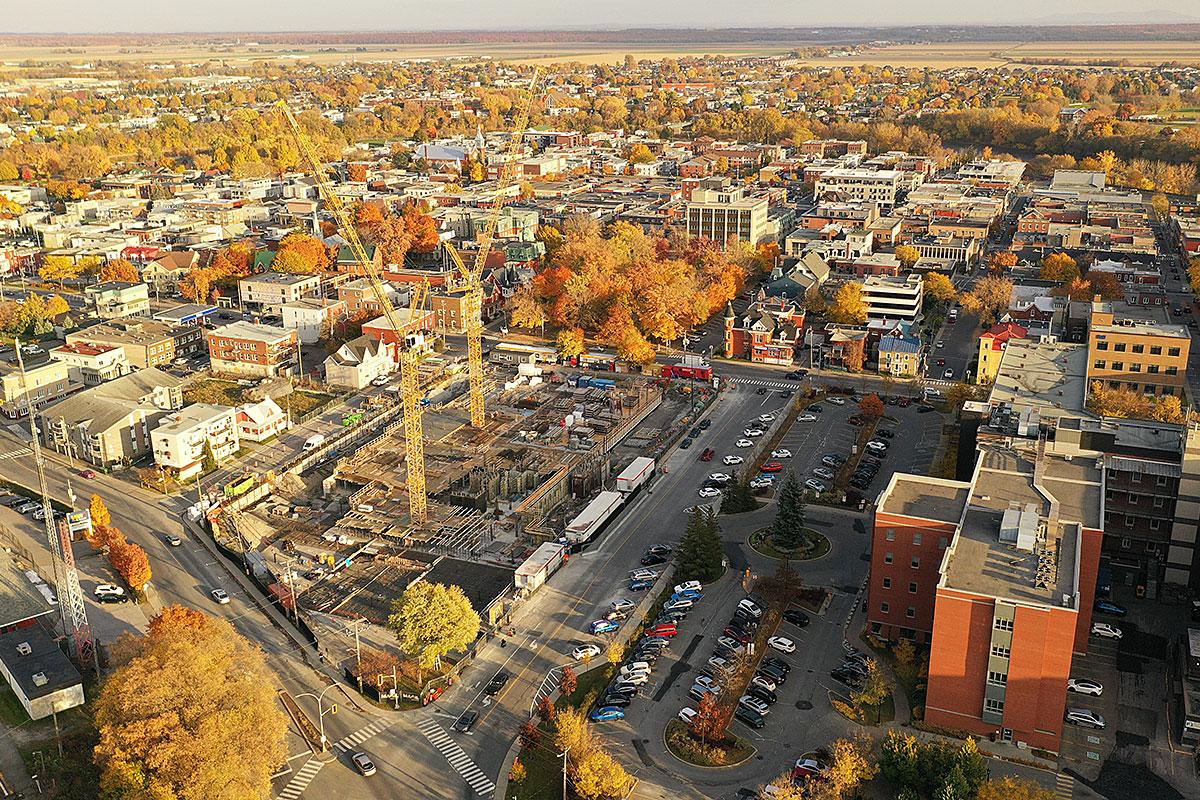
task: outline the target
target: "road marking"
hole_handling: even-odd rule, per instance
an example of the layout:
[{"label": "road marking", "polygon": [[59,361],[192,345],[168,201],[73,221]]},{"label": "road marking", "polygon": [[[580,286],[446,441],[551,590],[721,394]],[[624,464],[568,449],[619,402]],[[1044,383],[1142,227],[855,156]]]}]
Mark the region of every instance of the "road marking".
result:
[{"label": "road marking", "polygon": [[7,459],[23,457],[31,454],[32,451],[28,448],[21,448],[11,452],[0,454],[0,459]]},{"label": "road marking", "polygon": [[294,800],[301,795],[325,763],[316,759],[309,759],[296,773],[281,792],[277,796],[277,800]]},{"label": "road marking", "polygon": [[418,724],[418,730],[439,750],[449,763],[480,796],[490,796],[495,790],[495,785],[486,775],[451,738],[438,723],[431,718],[427,718]]},{"label": "road marking", "polygon": [[344,752],[348,752],[355,746],[359,745],[390,727],[392,721],[378,720],[340,739],[333,745],[334,749]]},{"label": "road marking", "polygon": [[1056,796],[1062,800],[1072,800],[1074,791],[1075,782],[1073,778],[1060,772],[1056,774]]}]

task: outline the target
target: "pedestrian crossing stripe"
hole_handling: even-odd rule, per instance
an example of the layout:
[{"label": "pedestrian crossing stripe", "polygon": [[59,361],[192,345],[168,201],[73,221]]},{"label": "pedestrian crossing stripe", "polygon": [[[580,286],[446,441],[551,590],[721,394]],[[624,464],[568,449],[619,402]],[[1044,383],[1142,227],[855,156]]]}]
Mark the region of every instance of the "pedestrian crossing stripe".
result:
[{"label": "pedestrian crossing stripe", "polygon": [[18,458],[30,455],[32,451],[28,448],[22,448],[15,451],[0,454],[0,459],[7,459]]},{"label": "pedestrian crossing stripe", "polygon": [[355,746],[359,745],[390,727],[391,721],[378,720],[344,737],[336,742],[333,746],[334,749],[343,752],[348,752]]},{"label": "pedestrian crossing stripe", "polygon": [[495,790],[495,785],[486,775],[451,738],[439,724],[431,718],[427,718],[418,724],[418,728],[422,733],[446,759],[449,763],[480,796],[490,796]]},{"label": "pedestrian crossing stripe", "polygon": [[314,758],[309,760],[299,769],[281,792],[277,795],[277,800],[297,800],[323,766],[324,762]]},{"label": "pedestrian crossing stripe", "polygon": [[735,386],[744,385],[777,389],[790,389],[794,390],[798,387],[798,382],[790,382],[752,378],[734,378],[733,382]]},{"label": "pedestrian crossing stripe", "polygon": [[1056,774],[1056,796],[1062,800],[1072,800],[1074,792],[1074,779],[1070,776],[1060,772]]}]

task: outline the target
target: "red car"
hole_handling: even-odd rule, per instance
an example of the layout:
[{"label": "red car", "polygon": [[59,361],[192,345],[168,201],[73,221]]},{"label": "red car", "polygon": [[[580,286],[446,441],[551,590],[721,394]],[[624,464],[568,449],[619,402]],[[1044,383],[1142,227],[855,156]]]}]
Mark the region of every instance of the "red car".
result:
[{"label": "red car", "polygon": [[700,456],[700,460],[706,462],[711,461],[715,455],[715,451],[711,448],[706,448]]},{"label": "red car", "polygon": [[80,476],[86,479],[94,479],[97,473],[93,470],[89,469],[84,469],[79,472]]},{"label": "red car", "polygon": [[783,470],[783,463],[776,461],[771,461],[762,465],[760,469],[762,472],[769,473],[779,472]]},{"label": "red car", "polygon": [[945,359],[943,358],[938,358],[936,361],[936,365],[939,366],[945,366]]},{"label": "red car", "polygon": [[742,644],[746,644],[753,641],[753,635],[748,632],[729,626],[724,629],[723,634],[737,641]]},{"label": "red car", "polygon": [[649,628],[646,632],[646,636],[657,637],[673,637],[677,635],[678,631],[676,625],[663,623]]}]

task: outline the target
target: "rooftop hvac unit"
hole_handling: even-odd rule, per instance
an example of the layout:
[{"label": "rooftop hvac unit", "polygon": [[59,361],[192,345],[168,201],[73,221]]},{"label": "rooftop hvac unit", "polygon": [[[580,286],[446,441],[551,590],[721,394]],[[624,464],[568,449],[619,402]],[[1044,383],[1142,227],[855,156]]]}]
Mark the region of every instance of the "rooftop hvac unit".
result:
[{"label": "rooftop hvac unit", "polygon": [[16,645],[16,649],[19,655],[23,656],[27,656],[32,653],[32,649],[31,645],[27,642],[22,642]]},{"label": "rooftop hvac unit", "polygon": [[37,672],[32,677],[32,681],[34,685],[40,687],[48,684],[48,678],[44,672]]}]

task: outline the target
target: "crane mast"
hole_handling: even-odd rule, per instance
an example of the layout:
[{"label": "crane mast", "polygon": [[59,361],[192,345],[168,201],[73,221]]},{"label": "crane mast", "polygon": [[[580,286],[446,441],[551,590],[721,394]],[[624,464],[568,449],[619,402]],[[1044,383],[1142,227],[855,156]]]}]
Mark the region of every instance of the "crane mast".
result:
[{"label": "crane mast", "polygon": [[335,218],[340,232],[368,281],[375,299],[382,309],[385,318],[397,337],[396,348],[400,369],[400,380],[406,451],[406,481],[409,498],[410,521],[415,524],[425,523],[428,518],[421,401],[417,352],[406,344],[406,337],[416,325],[428,293],[428,282],[418,284],[413,290],[410,302],[411,317],[408,323],[402,324],[377,268],[361,242],[349,213],[327,178],[327,168],[286,101],[280,100],[278,104],[291,128],[302,152],[309,164],[324,202]]}]

